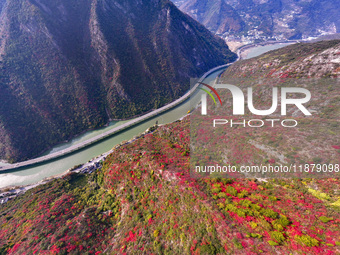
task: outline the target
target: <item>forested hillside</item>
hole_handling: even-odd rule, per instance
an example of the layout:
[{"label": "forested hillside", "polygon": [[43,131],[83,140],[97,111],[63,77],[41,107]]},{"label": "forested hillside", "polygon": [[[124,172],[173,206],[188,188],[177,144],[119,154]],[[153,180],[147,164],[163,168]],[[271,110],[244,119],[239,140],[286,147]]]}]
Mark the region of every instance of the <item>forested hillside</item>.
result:
[{"label": "forested hillside", "polygon": [[189,88],[190,77],[196,77],[213,67],[230,62],[236,57],[221,40],[213,36],[207,29],[179,11],[171,2],[165,0],[149,1],[126,0],[122,1],[94,0],[48,1],[30,0],[1,0],[0,33],[0,102],[0,158],[12,161],[22,160],[36,156],[57,143],[69,139],[85,130],[102,126],[112,119],[128,118],[159,107],[183,95]]}]

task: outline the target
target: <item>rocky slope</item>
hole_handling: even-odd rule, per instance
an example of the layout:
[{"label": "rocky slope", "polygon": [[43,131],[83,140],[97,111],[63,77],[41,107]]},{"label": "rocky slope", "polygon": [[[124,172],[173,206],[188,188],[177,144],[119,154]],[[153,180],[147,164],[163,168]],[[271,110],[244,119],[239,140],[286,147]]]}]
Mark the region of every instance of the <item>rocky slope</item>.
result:
[{"label": "rocky slope", "polygon": [[179,11],[171,2],[164,0],[143,1],[131,0],[118,1],[110,0],[53,1],[27,0],[0,0],[0,66],[1,70],[0,83],[0,158],[15,161],[33,157],[55,144],[65,140],[87,129],[99,127],[107,123],[109,119],[130,117],[161,106],[181,96],[189,87],[189,78],[198,76],[213,67],[235,59],[235,55],[229,51],[223,41],[215,37],[201,25]]},{"label": "rocky slope", "polygon": [[[340,23],[338,18],[339,14],[338,1],[334,0],[310,0],[297,1],[289,0],[243,0],[239,1],[231,0],[226,0],[216,1],[220,4],[216,4],[213,0],[186,0],[182,1],[175,1],[178,5],[180,9],[204,24],[214,32],[225,36],[232,37],[238,40],[251,41],[273,39],[297,39],[306,38],[312,36],[319,36],[326,33],[335,33],[340,31]],[[223,11],[227,8],[233,10],[229,12]],[[241,28],[239,24],[244,24]],[[239,28],[237,30],[229,28]],[[200,7],[205,6],[205,8]]]}]

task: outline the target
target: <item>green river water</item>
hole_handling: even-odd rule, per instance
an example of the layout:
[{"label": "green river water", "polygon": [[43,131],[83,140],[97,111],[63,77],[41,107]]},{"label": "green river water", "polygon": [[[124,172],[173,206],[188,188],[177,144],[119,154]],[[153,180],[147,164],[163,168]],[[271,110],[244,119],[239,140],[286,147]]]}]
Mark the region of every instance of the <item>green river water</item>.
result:
[{"label": "green river water", "polygon": [[[33,166],[21,169],[18,171],[9,172],[0,174],[0,189],[8,186],[27,185],[36,183],[48,177],[62,174],[68,169],[76,165],[84,163],[97,156],[110,150],[116,145],[124,141],[129,140],[138,135],[157,123],[162,124],[170,123],[179,119],[186,115],[188,111],[195,107],[200,99],[200,92],[196,92],[191,98],[172,109],[158,116],[137,125],[100,142],[90,147],[86,148],[68,156],[37,166]],[[75,138],[70,142],[62,144],[56,146],[46,154],[52,153],[63,149],[86,140],[126,122],[126,121],[111,122],[109,126],[96,130],[88,132]],[[276,49],[288,45],[286,44],[277,44],[272,45],[262,46],[252,48],[248,53],[247,58],[255,57],[268,51]],[[206,83],[213,83],[216,77],[221,71],[210,74],[204,81]],[[0,166],[5,164],[0,163]]]}]

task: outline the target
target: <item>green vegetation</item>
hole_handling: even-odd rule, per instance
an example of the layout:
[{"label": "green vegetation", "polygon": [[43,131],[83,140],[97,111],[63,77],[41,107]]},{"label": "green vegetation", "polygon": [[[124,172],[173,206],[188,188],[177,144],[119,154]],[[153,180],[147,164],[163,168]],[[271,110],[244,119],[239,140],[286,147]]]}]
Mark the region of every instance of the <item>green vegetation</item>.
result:
[{"label": "green vegetation", "polygon": [[[101,170],[88,175],[72,174],[35,188],[0,206],[0,252],[11,254],[35,253],[40,254],[163,254],[300,254],[336,254],[339,248],[340,224],[339,197],[339,178],[297,178],[265,179],[227,178],[197,178],[190,170],[190,121],[187,117],[182,121],[158,127],[155,131],[117,149],[107,157]],[[252,145],[251,141],[263,142],[267,147],[276,143],[282,155],[290,155],[286,162],[304,164],[315,158],[321,162],[338,162],[339,139],[335,115],[332,124],[320,125],[322,118],[314,117],[301,119],[302,124],[312,124],[310,130],[303,126],[298,130],[291,131],[264,129],[259,131],[240,128],[219,137],[227,140],[223,145],[223,149],[230,150],[226,154],[229,161],[241,164],[243,160],[247,162],[277,162],[281,155],[276,158]],[[322,51],[335,42],[328,42],[305,48],[299,45],[297,49],[309,54],[315,47]],[[317,108],[317,103],[328,102],[322,93],[316,93],[322,97],[312,104]],[[322,88],[311,82],[310,87],[317,91]],[[201,160],[211,160],[210,155],[202,154]],[[326,97],[335,99],[338,89]],[[247,73],[249,65],[255,63],[250,60],[243,71]],[[256,62],[259,69],[264,66]],[[260,61],[263,56],[252,61]]]},{"label": "green vegetation", "polygon": [[333,218],[329,218],[325,216],[320,216],[319,218],[322,222],[326,223],[333,220]]},{"label": "green vegetation", "polygon": [[[13,162],[35,157],[54,145],[69,139],[86,130],[101,127],[111,119],[129,118],[163,106],[184,94],[189,88],[189,77],[197,77],[215,66],[227,63],[235,59],[236,55],[229,51],[222,39],[215,38],[209,31],[176,9],[171,2],[162,0],[137,4],[135,0],[125,0],[127,10],[135,19],[128,15],[112,2],[78,0],[62,0],[37,2],[14,0],[8,1],[8,5],[1,14],[9,25],[4,27],[1,36],[6,42],[0,65],[1,102],[0,107],[0,157]],[[167,27],[167,18],[173,20]],[[186,25],[191,29],[189,34]]]},{"label": "green vegetation", "polygon": [[271,232],[270,231],[270,236],[273,240],[279,244],[283,242],[284,240],[285,242],[285,238],[284,236],[281,232],[275,231]]},{"label": "green vegetation", "polygon": [[294,239],[298,240],[296,241],[306,246],[311,247],[317,246],[319,245],[319,241],[314,238],[313,238],[308,235],[303,235],[299,236],[295,236],[297,237]]},{"label": "green vegetation", "polygon": [[[335,190],[340,184],[338,179],[272,180],[262,183],[255,179],[191,178],[189,170],[190,158],[182,153],[189,149],[189,120],[185,120],[159,127],[155,131],[115,150],[103,163],[103,169],[88,175],[72,174],[35,188],[1,206],[0,211],[0,252],[7,254],[40,253],[57,254],[141,254],[214,254],[237,253],[248,254],[260,252],[266,254],[280,253],[285,254],[301,252],[308,254],[315,254],[336,252],[340,230],[338,226],[339,211],[324,205],[322,201],[308,192],[304,185],[314,185],[323,193],[329,193],[328,189]],[[322,215],[331,215],[334,220],[327,222],[323,221]]]}]

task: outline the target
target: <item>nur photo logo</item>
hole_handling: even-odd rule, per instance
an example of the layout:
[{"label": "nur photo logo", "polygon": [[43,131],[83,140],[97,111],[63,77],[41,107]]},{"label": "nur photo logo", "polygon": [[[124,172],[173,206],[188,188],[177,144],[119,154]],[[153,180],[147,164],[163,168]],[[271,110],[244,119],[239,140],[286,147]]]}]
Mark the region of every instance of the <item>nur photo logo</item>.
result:
[{"label": "nur photo logo", "polygon": [[198,82],[192,81],[192,87],[198,90],[191,98],[193,110],[190,115],[190,173],[193,178],[209,177],[214,178],[321,178],[338,175],[339,157],[339,141],[337,137],[340,125],[339,120],[339,98],[340,84],[338,79],[320,78],[294,78],[286,79],[267,77],[245,76],[233,78],[231,74],[226,75],[221,74],[214,78]]},{"label": "nur photo logo", "polygon": [[[279,106],[279,98],[281,99],[280,104],[281,108],[280,113],[281,116],[287,116],[287,107],[291,106],[302,112],[306,116],[312,115],[310,111],[305,106],[311,99],[311,93],[308,89],[295,87],[273,87],[271,94],[271,106],[266,109],[257,109],[254,105],[254,96],[253,87],[248,87],[246,97],[242,90],[242,89],[235,85],[227,84],[215,84],[214,87],[205,83],[198,83],[202,86],[207,88],[199,88],[206,93],[201,94],[201,115],[208,115],[208,94],[217,107],[217,102],[212,93],[216,95],[222,107],[224,98],[218,93],[216,89],[223,90],[227,90],[232,96],[232,112],[234,116],[241,116],[245,115],[245,105],[251,114],[259,116],[267,116],[276,112]],[[267,121],[273,128],[276,122],[280,121],[283,127],[296,127],[299,123],[294,119],[287,119],[283,120],[277,119],[260,119],[242,120],[242,122],[235,122],[235,120],[231,120],[219,118],[213,120],[213,126],[229,124],[233,126],[237,125],[253,127],[263,127]],[[301,97],[296,98],[297,94]],[[211,89],[211,92],[207,89]],[[290,96],[296,96],[293,98]],[[225,99],[226,102],[229,99]]]},{"label": "nur photo logo", "polygon": [[[302,88],[287,87],[285,88],[281,88],[281,115],[286,117],[287,113],[287,105],[295,105],[301,112],[307,116],[312,115],[306,108],[303,104],[308,103],[311,98],[311,94],[309,90]],[[245,115],[245,96],[242,90],[238,87],[234,85],[224,84],[217,84],[213,87],[204,83],[200,83],[214,92],[218,98],[222,107],[223,103],[216,89],[226,89],[230,91],[232,95],[233,99],[233,115]],[[247,104],[249,111],[255,115],[260,115],[264,116],[269,115],[273,113],[277,110],[278,104],[278,88],[274,87],[272,91],[272,105],[270,109],[264,110],[259,110],[254,107],[253,100],[253,88],[248,86],[247,91]],[[207,94],[211,97],[216,105],[217,105],[216,101],[212,93],[205,89],[201,88],[200,89],[207,93],[201,95],[201,104],[202,102],[201,113],[203,115],[207,115]],[[290,99],[286,96],[291,93],[300,93],[306,96],[303,98],[292,98]]]}]

